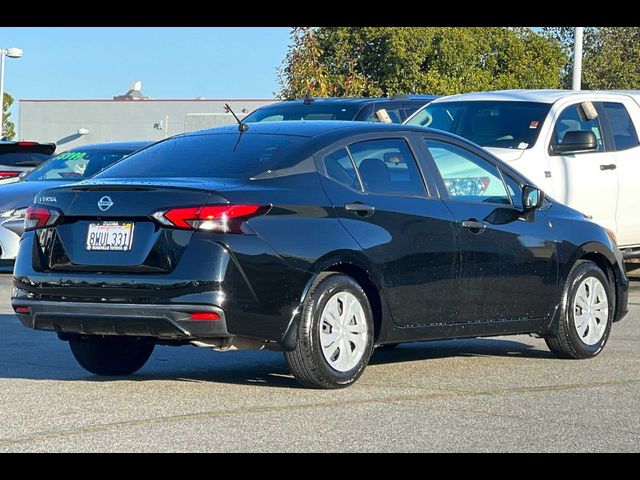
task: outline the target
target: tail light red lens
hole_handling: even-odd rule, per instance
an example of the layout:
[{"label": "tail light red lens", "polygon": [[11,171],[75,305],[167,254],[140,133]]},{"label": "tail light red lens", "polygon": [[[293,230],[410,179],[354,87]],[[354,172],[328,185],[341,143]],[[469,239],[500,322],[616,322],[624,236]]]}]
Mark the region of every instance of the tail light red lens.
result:
[{"label": "tail light red lens", "polygon": [[9,178],[14,178],[19,176],[20,172],[14,171],[0,171],[0,179]]},{"label": "tail light red lens", "polygon": [[178,208],[157,212],[152,215],[157,221],[166,226],[184,229],[212,231],[227,233],[243,233],[242,228],[242,223],[249,218],[266,213],[269,208],[268,206],[254,205],[207,205],[199,207],[188,207]]},{"label": "tail light red lens", "polygon": [[54,226],[58,222],[61,217],[61,212],[54,208],[38,205],[32,205],[27,208],[25,215],[25,224],[24,222],[25,231]]}]

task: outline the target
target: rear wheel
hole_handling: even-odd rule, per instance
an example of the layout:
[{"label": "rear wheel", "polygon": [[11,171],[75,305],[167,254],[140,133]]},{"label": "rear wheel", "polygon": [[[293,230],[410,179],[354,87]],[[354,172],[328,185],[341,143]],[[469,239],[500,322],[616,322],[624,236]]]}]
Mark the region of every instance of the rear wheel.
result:
[{"label": "rear wheel", "polygon": [[600,353],[606,344],[610,333],[614,310],[613,291],[608,279],[603,271],[595,263],[588,261],[580,261],[574,267],[569,275],[564,294],[564,310],[558,318],[554,334],[544,339],[549,348],[557,357],[564,358],[581,359],[594,357]]},{"label": "rear wheel", "polygon": [[357,380],[367,365],[373,349],[373,317],[371,308],[366,295],[358,283],[350,277],[337,273],[323,273],[317,280],[306,296],[294,351],[285,353],[285,357],[293,374],[301,384],[308,387],[329,389],[346,387]]},{"label": "rear wheel", "polygon": [[97,336],[89,336],[70,339],[69,344],[74,357],[81,366],[88,371],[97,375],[114,376],[122,376],[131,374],[143,367],[154,350],[154,344],[147,340],[134,337],[112,336],[103,337]]}]

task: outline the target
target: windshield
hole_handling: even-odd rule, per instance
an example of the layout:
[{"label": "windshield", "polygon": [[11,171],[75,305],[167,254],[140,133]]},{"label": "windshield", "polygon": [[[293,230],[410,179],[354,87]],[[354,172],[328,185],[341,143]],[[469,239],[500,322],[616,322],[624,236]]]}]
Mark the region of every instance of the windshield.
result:
[{"label": "windshield", "polygon": [[332,105],[298,105],[294,106],[282,105],[278,105],[274,107],[262,108],[255,111],[243,119],[243,122],[250,123],[279,121],[320,120],[340,120],[349,121],[353,120],[360,109],[360,106],[348,106],[337,104]]},{"label": "windshield", "polygon": [[552,105],[543,103],[510,101],[457,101],[434,103],[430,104],[409,120],[406,124],[428,127],[456,134],[484,147],[492,147],[512,149],[524,149],[531,148],[535,143],[544,121]]},{"label": "windshield", "polygon": [[171,138],[153,145],[130,156],[97,175],[96,178],[226,178],[244,179],[253,177],[271,170],[292,166],[305,159],[295,155],[294,148],[309,139],[307,137],[284,135],[258,134],[249,132],[244,134],[228,133],[193,135],[185,135]]},{"label": "windshield", "polygon": [[92,150],[83,151],[79,150],[68,151],[54,157],[31,172],[23,179],[27,181],[69,180],[78,181],[89,177],[131,153],[131,151],[125,150]]}]

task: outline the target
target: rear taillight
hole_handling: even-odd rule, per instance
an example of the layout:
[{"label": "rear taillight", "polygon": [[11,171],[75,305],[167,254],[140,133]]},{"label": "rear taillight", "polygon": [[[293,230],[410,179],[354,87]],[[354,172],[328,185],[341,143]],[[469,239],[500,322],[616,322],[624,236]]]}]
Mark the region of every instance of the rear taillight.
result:
[{"label": "rear taillight", "polygon": [[264,214],[268,211],[269,206],[253,205],[207,205],[209,206],[176,208],[157,212],[152,215],[157,221],[166,226],[184,229],[212,231],[227,233],[245,233],[242,229],[242,225],[244,221],[252,217]]},{"label": "rear taillight", "polygon": [[24,227],[25,231],[54,226],[58,222],[61,217],[61,212],[55,208],[38,205],[31,205],[26,209]]},{"label": "rear taillight", "polygon": [[21,172],[13,171],[0,171],[0,179],[11,178],[13,178],[18,177]]}]

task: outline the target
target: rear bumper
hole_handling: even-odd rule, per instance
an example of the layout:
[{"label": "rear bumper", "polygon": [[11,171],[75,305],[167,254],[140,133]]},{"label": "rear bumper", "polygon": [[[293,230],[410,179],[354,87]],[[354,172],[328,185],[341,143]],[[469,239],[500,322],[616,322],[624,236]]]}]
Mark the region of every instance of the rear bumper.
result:
[{"label": "rear bumper", "polygon": [[[144,336],[170,340],[188,340],[208,338],[222,338],[231,336],[227,330],[226,319],[223,310],[214,306],[192,305],[153,305],[70,302],[32,301],[21,299],[13,299],[12,304],[13,308],[26,307],[30,308],[30,313],[15,313],[23,325],[32,329],[54,331],[60,333],[90,335],[111,335]],[[208,321],[197,321],[189,320],[190,312],[214,312],[220,316],[220,320]]]}]

